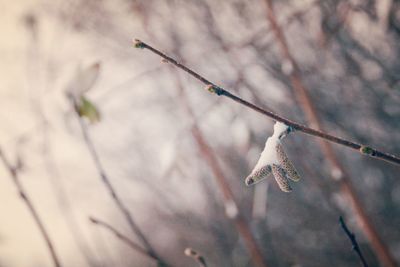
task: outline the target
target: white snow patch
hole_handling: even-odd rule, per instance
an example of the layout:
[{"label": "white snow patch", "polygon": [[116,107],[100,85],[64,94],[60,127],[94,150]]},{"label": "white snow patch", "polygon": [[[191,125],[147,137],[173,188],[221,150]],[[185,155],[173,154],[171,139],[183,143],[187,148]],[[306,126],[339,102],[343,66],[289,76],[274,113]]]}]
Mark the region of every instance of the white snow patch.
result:
[{"label": "white snow patch", "polygon": [[276,149],[277,144],[279,144],[281,139],[284,137],[283,133],[288,130],[289,126],[285,124],[280,122],[276,122],[274,126],[274,131],[273,135],[268,138],[265,144],[265,146],[257,163],[252,172],[253,173],[254,173],[259,169],[266,165],[279,164],[277,156]]}]

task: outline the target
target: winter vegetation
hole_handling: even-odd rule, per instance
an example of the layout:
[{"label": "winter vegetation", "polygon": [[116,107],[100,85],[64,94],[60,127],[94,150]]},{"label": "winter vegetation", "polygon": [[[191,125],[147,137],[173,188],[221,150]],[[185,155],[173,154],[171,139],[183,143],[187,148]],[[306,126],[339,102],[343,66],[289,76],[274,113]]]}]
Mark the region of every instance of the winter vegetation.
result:
[{"label": "winter vegetation", "polygon": [[305,266],[371,266],[394,267],[400,265],[400,49],[400,0],[326,0],[234,0],[230,1],[198,0],[181,1],[91,0],[50,1],[46,0],[18,0],[3,3],[0,71],[1,130],[0,135],[0,267],[60,266],[164,266],[236,267]]}]

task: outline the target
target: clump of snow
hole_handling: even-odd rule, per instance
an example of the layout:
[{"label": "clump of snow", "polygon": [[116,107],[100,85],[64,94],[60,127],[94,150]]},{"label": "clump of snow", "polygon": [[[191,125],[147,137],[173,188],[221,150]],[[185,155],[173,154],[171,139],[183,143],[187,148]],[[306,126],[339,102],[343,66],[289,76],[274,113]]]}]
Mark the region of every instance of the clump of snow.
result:
[{"label": "clump of snow", "polygon": [[265,147],[256,165],[249,176],[245,180],[246,185],[251,185],[259,182],[265,179],[272,173],[280,189],[285,192],[289,192],[292,190],[289,183],[289,179],[296,182],[300,180],[300,176],[286,154],[281,143],[281,141],[285,136],[291,132],[292,128],[281,122],[275,122],[273,135],[268,138],[266,142]]},{"label": "clump of snow", "polygon": [[274,126],[274,130],[273,135],[268,138],[265,144],[265,147],[261,154],[261,155],[257,163],[252,172],[252,174],[264,166],[269,165],[275,164],[279,164],[278,157],[277,159],[276,147],[280,142],[280,140],[284,138],[290,127],[285,124],[280,122],[276,122]]}]

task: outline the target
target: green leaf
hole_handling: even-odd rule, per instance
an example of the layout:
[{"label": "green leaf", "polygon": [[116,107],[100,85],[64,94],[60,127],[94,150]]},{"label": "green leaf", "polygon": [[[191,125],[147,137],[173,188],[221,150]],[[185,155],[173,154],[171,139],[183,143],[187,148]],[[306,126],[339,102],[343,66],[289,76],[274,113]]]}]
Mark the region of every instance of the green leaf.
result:
[{"label": "green leaf", "polygon": [[83,96],[81,96],[80,101],[80,102],[77,107],[77,113],[78,113],[80,117],[86,117],[91,123],[95,123],[100,121],[101,117],[100,118],[100,113],[97,107],[89,100]]}]

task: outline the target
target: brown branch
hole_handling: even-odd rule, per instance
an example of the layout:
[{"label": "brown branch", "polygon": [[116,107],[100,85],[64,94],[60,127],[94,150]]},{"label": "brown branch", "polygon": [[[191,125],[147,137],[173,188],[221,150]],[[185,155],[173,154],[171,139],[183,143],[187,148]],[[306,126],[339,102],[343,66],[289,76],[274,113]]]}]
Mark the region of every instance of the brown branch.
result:
[{"label": "brown branch", "polygon": [[0,157],[6,169],[7,169],[20,196],[26,205],[42,236],[46,244],[51,256],[54,266],[61,267],[61,264],[58,256],[55,250],[54,245],[51,240],[47,230],[44,225],[44,224],[37,211],[33,204],[32,200],[30,198],[27,194],[19,178],[18,172],[18,168],[12,165],[8,160],[0,147]]},{"label": "brown branch", "polygon": [[[349,198],[354,211],[360,222],[361,228],[370,241],[371,245],[381,262],[388,266],[393,267],[397,266],[396,262],[385,244],[380,237],[363,207],[360,200],[355,191],[348,174],[339,161],[333,150],[332,146],[325,140],[332,141],[328,138],[323,138],[319,143],[324,154],[331,166],[331,176],[333,180],[338,180],[341,186],[342,193]],[[298,65],[291,53],[282,29],[278,24],[273,8],[272,0],[265,0],[266,6],[266,15],[281,51],[283,57],[292,67],[292,71],[288,74],[297,99],[301,106],[310,124],[314,126],[319,132],[323,132],[322,126],[317,114],[316,110],[309,96],[301,77],[301,73]],[[386,160],[393,163],[399,164],[400,160],[399,158],[375,150],[369,147],[360,145],[346,140],[341,140],[342,144],[357,149],[362,153],[382,159]]]},{"label": "brown branch", "polygon": [[[82,132],[84,141],[95,164],[97,170],[100,176],[101,180],[118,208],[121,212],[125,218],[128,224],[131,229],[136,235],[150,254],[159,260],[159,262],[165,263],[157,254],[141,230],[134,220],[131,214],[128,209],[122,201],[111,182],[109,177],[105,171],[88,131],[87,125],[77,112],[75,112],[79,122]],[[77,102],[74,97],[70,97],[72,103],[77,111]]]},{"label": "brown branch", "polygon": [[398,157],[367,146],[363,145],[332,135],[326,133],[316,129],[313,129],[290,120],[275,113],[262,108],[255,105],[231,93],[207,79],[201,75],[167,55],[147,44],[139,40],[135,40],[134,43],[135,47],[146,49],[158,55],[167,61],[189,74],[206,85],[209,91],[218,95],[219,96],[224,96],[236,102],[249,108],[273,119],[274,120],[282,122],[296,130],[310,135],[315,136],[340,145],[357,150],[362,154],[366,155],[395,164],[400,165],[400,158]]},{"label": "brown branch", "polygon": [[[146,257],[156,263],[160,263],[159,259],[155,256],[144,249],[125,235],[120,232],[112,226],[105,222],[93,217],[89,217],[89,221],[95,225],[102,227],[106,229],[112,233],[121,241],[126,244],[132,249],[142,255]],[[164,264],[163,266],[169,266],[165,264]]]},{"label": "brown branch", "polygon": [[[227,179],[221,167],[220,166],[213,150],[205,139],[201,130],[195,122],[192,127],[191,132],[195,141],[196,142],[201,154],[213,173],[218,186],[222,194],[227,217],[232,220],[238,232],[243,239],[246,247],[251,256],[252,259],[257,266],[262,267],[267,267],[267,263],[257,242],[252,232],[248,223],[245,218],[241,213],[234,198],[234,196]],[[177,84],[179,88],[183,105],[186,111],[192,118],[194,117],[193,112],[188,103],[180,80],[175,72]]]},{"label": "brown branch", "polygon": [[343,216],[340,216],[339,221],[341,226],[348,237],[352,244],[352,248],[356,253],[360,259],[361,263],[362,263],[363,267],[368,267],[368,265],[362,253],[355,236],[348,228],[342,217]]}]

